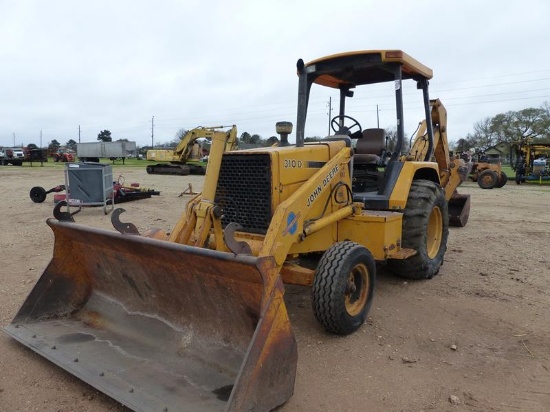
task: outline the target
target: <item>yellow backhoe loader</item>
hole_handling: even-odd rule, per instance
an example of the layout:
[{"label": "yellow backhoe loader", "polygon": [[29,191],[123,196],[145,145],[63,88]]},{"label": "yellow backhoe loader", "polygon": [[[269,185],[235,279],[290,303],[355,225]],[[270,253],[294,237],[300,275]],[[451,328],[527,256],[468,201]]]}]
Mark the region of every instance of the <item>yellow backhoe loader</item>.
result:
[{"label": "yellow backhoe loader", "polygon": [[[298,104],[295,143],[288,142],[293,125],[287,121],[276,124],[281,137],[278,147],[226,152],[226,136],[214,136],[202,194],[192,199],[170,233],[152,229],[140,235],[133,224],[120,222],[121,208],[112,213],[112,223],[119,233],[75,224],[70,214],[59,211],[48,223],[55,235],[54,257],[10,325],[4,328],[12,337],[135,411],[265,411],[278,407],[293,395],[298,350],[283,298],[285,283],[312,287],[313,315],[329,333],[348,335],[362,326],[373,301],[377,262],[386,262],[393,271],[406,278],[427,279],[437,274],[444,259],[450,223],[465,226],[469,210],[469,197],[456,194],[456,187],[467,177],[463,163],[449,159],[442,105],[429,100],[428,84],[433,71],[398,49],[348,52],[308,62],[298,61]],[[346,107],[356,88],[369,90],[369,84],[390,82],[395,95],[398,137],[394,152],[386,152],[384,131],[376,127],[363,130],[359,122],[347,114]],[[335,133],[318,142],[303,143],[310,90],[324,86],[340,91],[340,112],[331,122]],[[422,93],[425,119],[411,152],[404,156],[403,83],[406,79],[415,82]]]},{"label": "yellow backhoe loader", "polygon": [[207,160],[204,159],[205,155],[199,142],[199,139],[206,139],[210,140],[215,136],[222,136],[225,140],[225,151],[235,150],[237,143],[237,129],[234,124],[229,130],[224,130],[227,126],[204,127],[200,126],[186,132],[174,150],[152,149],[148,150],[146,157],[148,161],[152,161],[161,162],[154,165],[147,165],[146,170],[148,174],[187,175],[191,174],[200,175],[205,175],[207,164]]}]

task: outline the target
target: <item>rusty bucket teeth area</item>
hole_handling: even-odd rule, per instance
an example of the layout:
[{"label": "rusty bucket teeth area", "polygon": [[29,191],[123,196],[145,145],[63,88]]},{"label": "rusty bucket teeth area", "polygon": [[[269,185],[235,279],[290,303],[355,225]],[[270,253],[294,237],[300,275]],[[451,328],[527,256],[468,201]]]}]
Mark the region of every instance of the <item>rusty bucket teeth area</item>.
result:
[{"label": "rusty bucket teeth area", "polygon": [[297,359],[296,343],[283,300],[283,286],[273,259],[243,256],[190,247],[135,235],[124,235],[51,219],[47,221],[55,235],[54,257],[10,325],[4,327],[7,333],[36,352],[135,411],[169,411],[270,410],[284,403],[293,393]]}]

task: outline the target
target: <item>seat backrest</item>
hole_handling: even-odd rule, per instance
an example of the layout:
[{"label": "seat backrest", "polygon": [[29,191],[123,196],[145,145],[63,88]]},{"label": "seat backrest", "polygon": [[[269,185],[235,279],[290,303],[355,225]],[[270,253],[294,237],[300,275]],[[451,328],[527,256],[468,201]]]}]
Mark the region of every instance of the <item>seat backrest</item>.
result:
[{"label": "seat backrest", "polygon": [[380,155],[385,147],[385,130],[378,128],[371,128],[363,130],[363,134],[362,138],[358,139],[355,150],[357,154],[371,154]]}]

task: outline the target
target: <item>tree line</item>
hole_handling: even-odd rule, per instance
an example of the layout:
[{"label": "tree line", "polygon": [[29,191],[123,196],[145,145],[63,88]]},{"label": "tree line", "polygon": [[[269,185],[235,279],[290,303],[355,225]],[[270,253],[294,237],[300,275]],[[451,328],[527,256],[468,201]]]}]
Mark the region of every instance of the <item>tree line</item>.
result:
[{"label": "tree line", "polygon": [[465,138],[458,140],[455,144],[455,149],[462,152],[474,149],[485,150],[500,143],[508,143],[517,142],[528,139],[535,143],[550,143],[550,103],[544,102],[542,106],[538,108],[528,108],[517,111],[510,111],[498,114],[492,117],[487,117],[475,123],[473,133],[469,133]]},{"label": "tree line", "polygon": [[[535,143],[550,143],[550,103],[544,101],[543,106],[527,108],[517,111],[510,111],[498,114],[492,117],[487,117],[474,123],[472,133],[468,133],[465,138],[461,138],[451,144],[454,150],[462,152],[473,149],[485,150],[500,143],[510,143],[530,139]],[[266,139],[257,134],[252,134],[244,131],[238,138],[238,143],[242,146],[272,146],[279,141],[278,137],[273,135]],[[157,143],[155,147],[175,147],[188,130],[180,128],[171,141]],[[394,146],[396,139],[396,128],[388,128],[386,132],[388,146]],[[97,141],[109,142],[113,141],[110,130],[101,130],[97,137]],[[54,151],[61,147],[61,143],[54,138],[49,144],[48,149]],[[74,139],[69,139],[64,146],[75,151],[77,143]],[[319,136],[305,137],[305,142],[321,140]],[[120,139],[117,141],[123,141],[128,139]],[[33,143],[29,146],[37,147]]]}]

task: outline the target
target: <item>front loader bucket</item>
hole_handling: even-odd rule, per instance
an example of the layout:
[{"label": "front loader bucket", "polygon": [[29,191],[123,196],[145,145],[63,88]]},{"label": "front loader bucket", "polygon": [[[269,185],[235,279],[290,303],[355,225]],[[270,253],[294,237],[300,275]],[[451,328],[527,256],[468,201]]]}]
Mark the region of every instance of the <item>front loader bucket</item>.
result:
[{"label": "front loader bucket", "polygon": [[449,222],[450,226],[462,227],[466,226],[469,217],[470,211],[470,194],[459,194],[455,192],[451,197],[448,203],[449,218]]},{"label": "front loader bucket", "polygon": [[5,329],[8,334],[41,355],[135,411],[234,411],[271,410],[292,397],[297,363],[297,348],[283,299],[283,285],[273,259],[238,255],[191,247],[134,235],[127,235],[49,219],[48,223],[55,235],[54,256],[14,319]]}]

